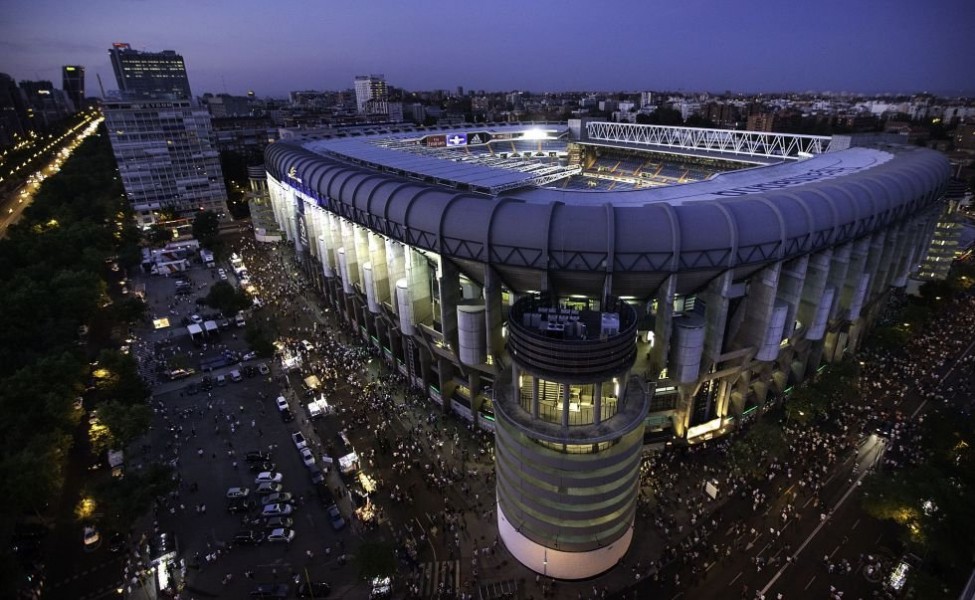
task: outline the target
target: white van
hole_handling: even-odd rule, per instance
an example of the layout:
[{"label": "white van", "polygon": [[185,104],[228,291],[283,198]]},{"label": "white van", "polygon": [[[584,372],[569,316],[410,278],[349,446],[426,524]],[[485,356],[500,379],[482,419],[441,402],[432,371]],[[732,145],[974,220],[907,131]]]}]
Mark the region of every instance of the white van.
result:
[{"label": "white van", "polygon": [[236,315],[235,320],[237,327],[242,328],[246,325],[246,320],[242,311]]},{"label": "white van", "polygon": [[236,369],[235,369],[230,372],[230,379],[234,382],[241,382],[243,378],[240,371]]}]

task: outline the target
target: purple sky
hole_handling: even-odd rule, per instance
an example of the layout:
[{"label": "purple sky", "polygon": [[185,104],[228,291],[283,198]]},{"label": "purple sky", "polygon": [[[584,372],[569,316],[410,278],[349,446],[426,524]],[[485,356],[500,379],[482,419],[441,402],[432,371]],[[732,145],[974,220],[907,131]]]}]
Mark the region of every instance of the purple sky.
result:
[{"label": "purple sky", "polygon": [[349,89],[356,74],[383,73],[390,84],[411,89],[455,88],[497,90],[636,90],[928,92],[943,94],[975,94],[975,10],[971,0],[645,0],[600,2],[568,0],[410,0],[0,0],[0,70],[18,79],[50,79],[60,86],[60,65],[79,64],[86,66],[88,95],[98,95],[97,72],[107,90],[116,88],[106,50],[117,40],[145,50],[175,49],[185,57],[193,94],[254,91],[260,96],[283,96],[293,89]]}]

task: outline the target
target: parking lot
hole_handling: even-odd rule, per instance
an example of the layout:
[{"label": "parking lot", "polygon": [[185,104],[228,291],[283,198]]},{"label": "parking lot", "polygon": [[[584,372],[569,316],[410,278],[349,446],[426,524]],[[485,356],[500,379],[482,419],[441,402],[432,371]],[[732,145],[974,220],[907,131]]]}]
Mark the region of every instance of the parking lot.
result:
[{"label": "parking lot", "polygon": [[[351,508],[347,498],[333,498],[333,489],[340,490],[336,474],[319,474],[320,484],[313,483],[311,465],[324,469],[323,448],[287,378],[271,360],[250,359],[173,381],[160,381],[154,389],[155,420],[149,442],[130,469],[153,462],[174,464],[179,478],[179,490],[156,507],[154,531],[174,534],[186,566],[187,591],[228,597],[246,597],[261,584],[289,583],[292,594],[300,582],[329,582],[333,592],[350,597],[368,597],[366,587],[355,579],[355,569],[346,558],[346,543],[352,528],[346,525]],[[199,268],[185,273],[197,294],[176,296],[174,279],[157,277],[145,278],[147,299],[156,317],[166,314],[173,325],[144,335],[141,350],[152,354],[155,361],[177,356],[191,364],[220,352],[242,357],[248,349],[235,328],[222,329],[206,341],[206,348],[192,342],[181,320],[199,311],[192,298],[205,294],[207,285],[214,280],[211,269]],[[280,483],[271,482],[261,494],[256,478],[263,470],[280,476]],[[265,510],[262,497],[277,492],[278,508]],[[248,489],[245,499],[227,499],[230,488]],[[292,436],[303,431],[305,450],[304,457]],[[271,511],[284,513],[281,520],[272,520]],[[288,413],[279,410],[279,401],[288,407]],[[291,541],[267,540],[274,536]]]}]

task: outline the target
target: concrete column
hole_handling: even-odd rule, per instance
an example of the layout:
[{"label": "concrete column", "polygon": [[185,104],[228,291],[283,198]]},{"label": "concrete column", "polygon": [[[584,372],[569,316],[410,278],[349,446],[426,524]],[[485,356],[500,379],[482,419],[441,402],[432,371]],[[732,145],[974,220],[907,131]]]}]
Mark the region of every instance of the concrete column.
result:
[{"label": "concrete column", "polygon": [[390,298],[389,267],[387,263],[386,244],[384,239],[380,236],[370,231],[368,234],[368,250],[369,260],[372,266],[373,292],[377,301],[381,304],[391,304]]},{"label": "concrete column", "polygon": [[539,418],[540,407],[539,384],[538,380],[535,376],[531,376],[531,382],[532,388],[531,392],[532,398],[532,414],[533,418]]},{"label": "concrete column", "polygon": [[830,319],[841,318],[841,304],[839,300],[842,294],[850,264],[853,246],[852,241],[833,248],[832,252],[829,275],[826,284],[836,290],[835,298],[833,302],[833,309],[830,315]]},{"label": "concrete column", "polygon": [[744,319],[738,336],[743,346],[760,349],[766,344],[773,312],[775,308],[776,296],[782,264],[777,262],[757,272],[750,281],[744,307]]},{"label": "concrete column", "polygon": [[571,394],[570,393],[570,385],[566,383],[561,385],[562,397],[562,427],[566,429],[569,425],[569,410]]},{"label": "concrete column", "polygon": [[803,285],[807,272],[809,260],[808,256],[804,256],[785,263],[781,270],[777,293],[777,299],[787,305],[788,309],[783,334],[783,338],[791,338],[794,332],[796,318],[800,302]]},{"label": "concrete column", "polygon": [[356,232],[357,226],[347,221],[342,221],[340,226],[342,239],[342,247],[345,258],[345,265],[344,274],[348,287],[351,289],[360,284],[360,271],[359,260],[356,250]]},{"label": "concrete column", "polygon": [[600,424],[602,420],[601,410],[602,408],[602,382],[596,382],[594,386],[594,424]]},{"label": "concrete column", "polygon": [[705,340],[704,355],[712,362],[720,356],[724,349],[730,298],[734,297],[732,289],[733,281],[733,271],[726,271],[710,282],[702,295],[706,307],[705,316]]},{"label": "concrete column", "polygon": [[396,299],[396,286],[398,281],[406,278],[405,259],[405,247],[398,242],[386,239],[385,244],[388,269],[388,283],[389,287],[388,296],[392,305],[393,312],[398,315],[399,311],[398,303]]},{"label": "concrete column", "polygon": [[421,253],[410,248],[406,248],[406,275],[410,304],[413,312],[412,316],[414,325],[423,324],[432,325],[431,273],[426,257]]},{"label": "concrete column", "polygon": [[459,272],[455,264],[448,259],[441,258],[438,281],[440,296],[440,319],[444,340],[454,352],[458,352],[457,304],[461,301],[461,291],[459,279]]},{"label": "concrete column", "polygon": [[363,268],[364,264],[370,260],[368,236],[368,231],[363,227],[354,224],[353,229],[353,237],[355,245],[356,264],[357,272],[357,281],[359,285],[359,289],[364,293],[364,277]]},{"label": "concrete column", "polygon": [[505,308],[502,301],[502,289],[500,278],[491,266],[487,265],[484,268],[484,286],[482,291],[485,302],[485,314],[488,355],[494,357],[496,368],[500,368],[498,361],[503,354],[504,350],[503,325],[507,317]]},{"label": "concrete column", "polygon": [[676,275],[669,275],[654,293],[657,306],[655,320],[654,336],[655,342],[651,354],[652,375],[655,380],[666,366],[672,329],[674,295],[676,288]]},{"label": "concrete column", "polygon": [[870,274],[864,271],[871,242],[870,238],[863,238],[854,242],[851,254],[850,262],[840,299],[842,315],[852,321],[858,318],[869,286]]},{"label": "concrete column", "polygon": [[[809,256],[805,279],[800,295],[800,300],[797,313],[797,319],[805,326],[807,339],[818,339],[822,338],[822,332],[814,331],[818,328],[817,317],[824,309],[822,328],[825,329],[825,320],[828,319],[830,306],[821,309],[822,304],[827,299],[823,296],[827,286],[832,250],[826,249]],[[833,298],[831,293],[829,299],[830,304]]]}]

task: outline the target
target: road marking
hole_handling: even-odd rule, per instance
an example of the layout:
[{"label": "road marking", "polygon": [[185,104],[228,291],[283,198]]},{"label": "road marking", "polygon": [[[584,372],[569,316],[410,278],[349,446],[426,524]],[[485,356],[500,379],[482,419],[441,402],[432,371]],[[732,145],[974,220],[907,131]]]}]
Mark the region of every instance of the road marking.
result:
[{"label": "road marking", "polygon": [[829,556],[831,559],[840,548],[840,545],[837,545],[834,549],[829,555]]},{"label": "road marking", "polygon": [[860,519],[857,519],[855,523],[852,526],[850,531],[855,530],[858,525],[860,521]]},{"label": "road marking", "polygon": [[809,589],[809,588],[812,584],[816,578],[816,576],[813,576],[804,588],[804,591]]},{"label": "road marking", "polygon": [[[821,520],[819,524],[792,555],[793,562],[803,550],[831,519],[833,515],[845,502],[857,487],[862,480],[867,475],[867,471],[863,471],[855,480],[829,513],[825,519]],[[783,574],[785,569],[790,563],[788,562],[781,567],[763,589],[759,590],[761,594],[765,595],[768,591]]]},{"label": "road marking", "polygon": [[729,584],[729,586],[734,584],[737,579],[740,578],[743,572],[739,572],[731,581]]}]

